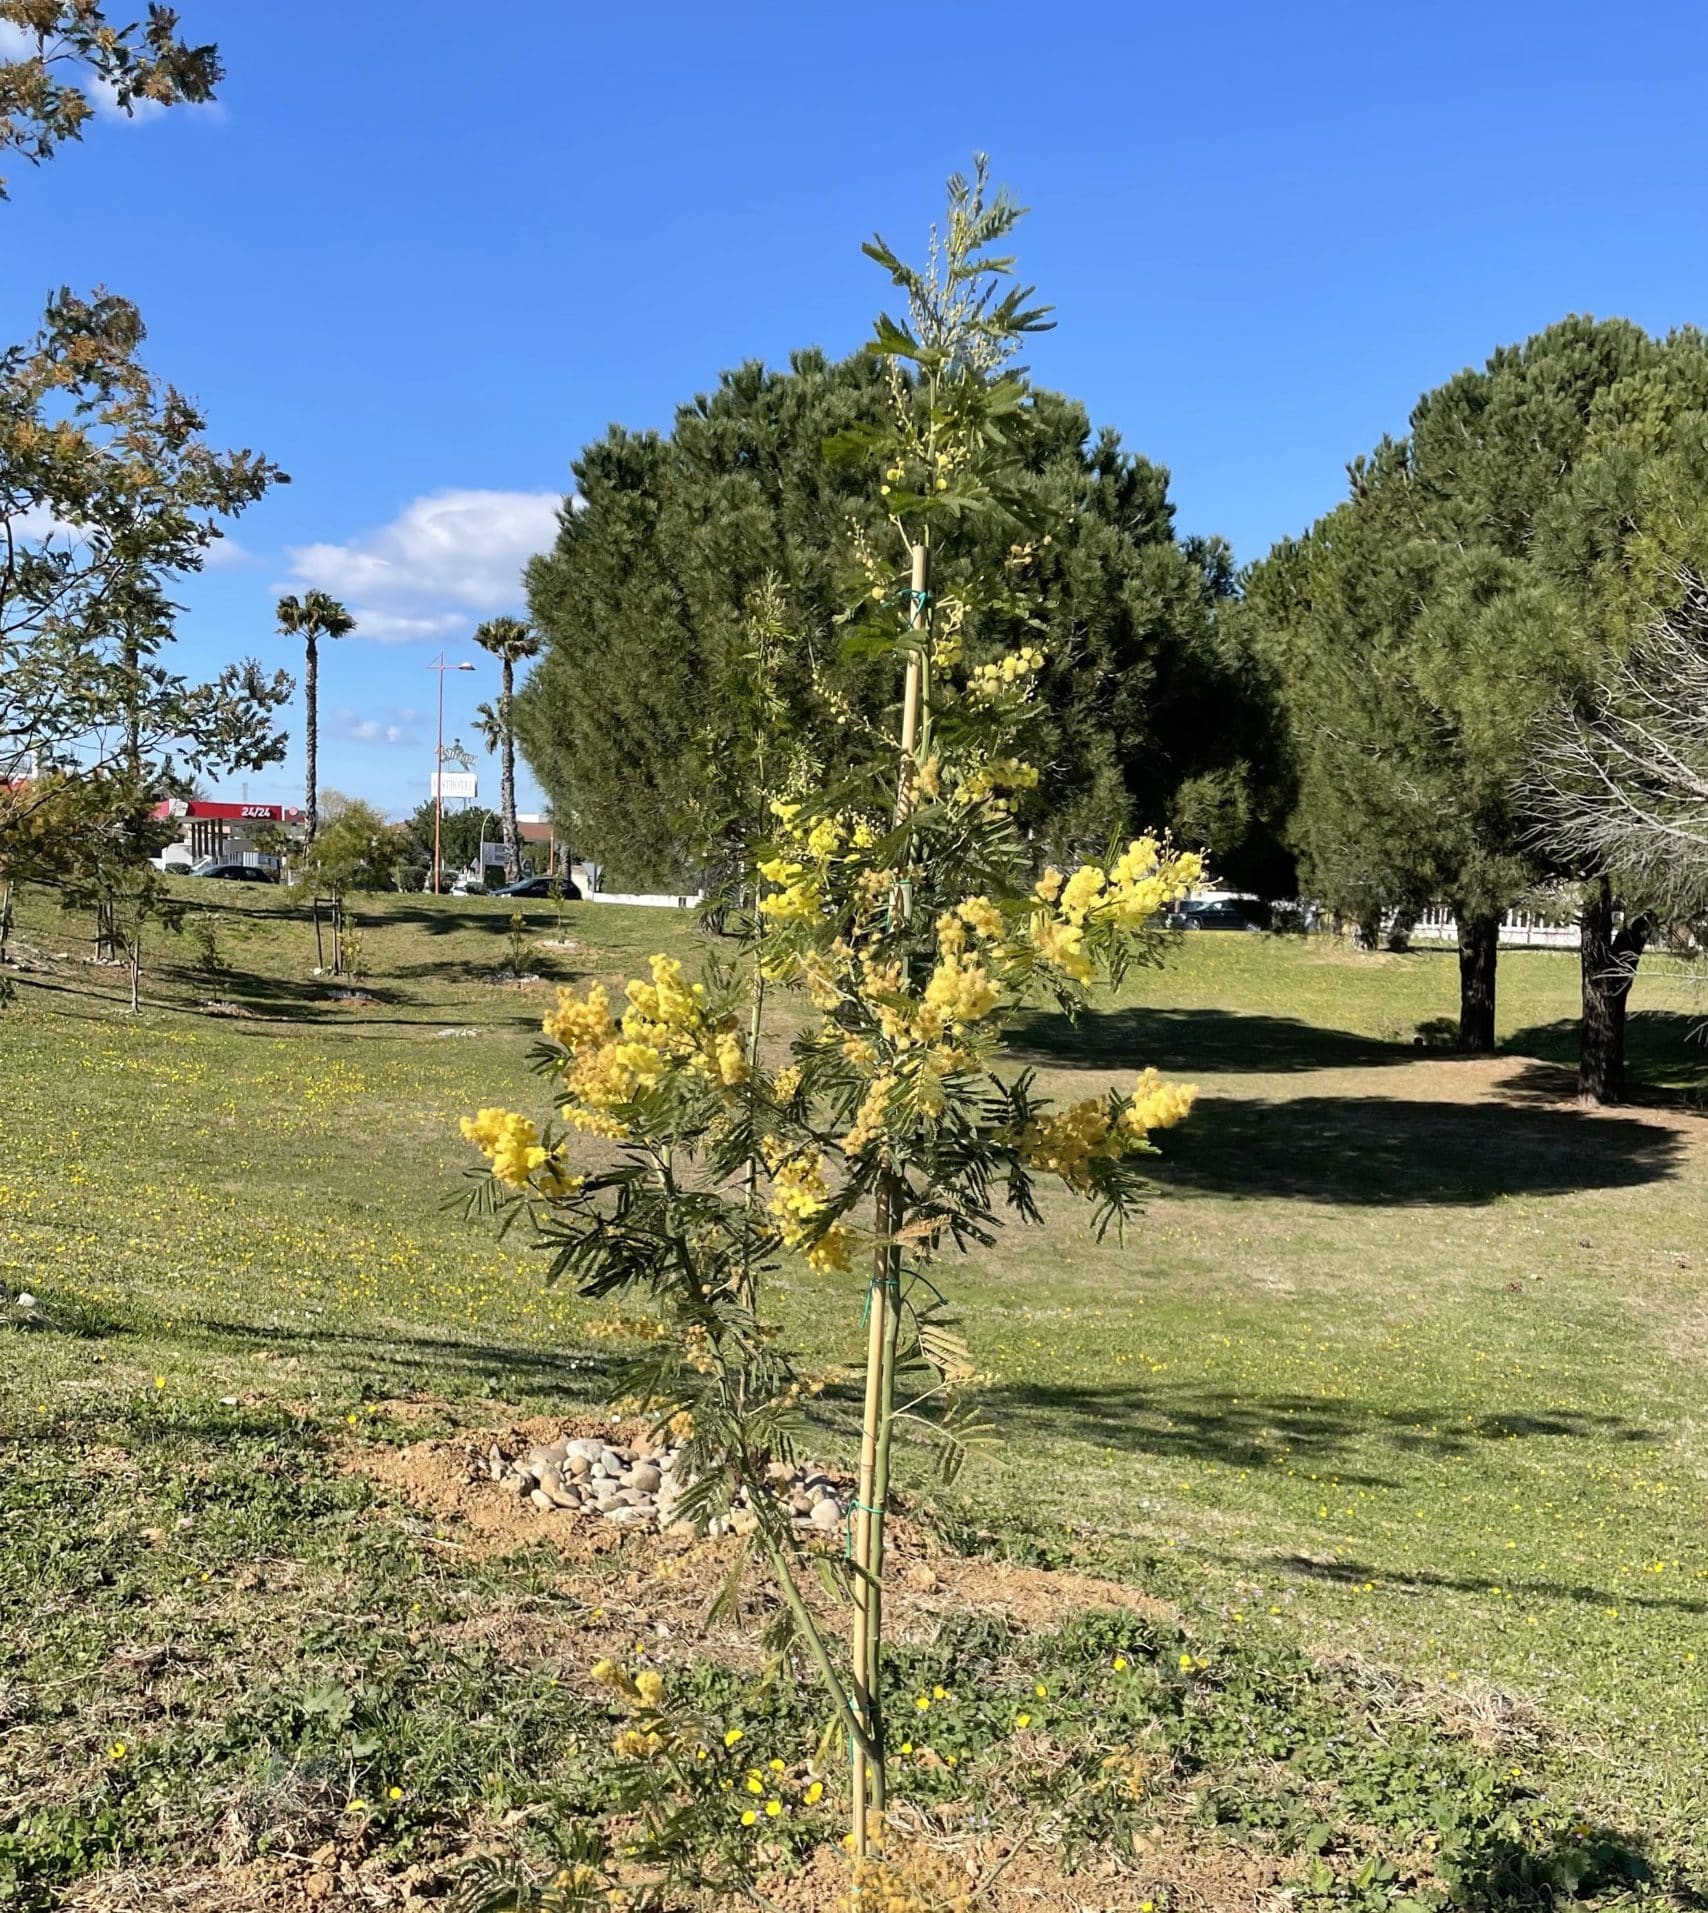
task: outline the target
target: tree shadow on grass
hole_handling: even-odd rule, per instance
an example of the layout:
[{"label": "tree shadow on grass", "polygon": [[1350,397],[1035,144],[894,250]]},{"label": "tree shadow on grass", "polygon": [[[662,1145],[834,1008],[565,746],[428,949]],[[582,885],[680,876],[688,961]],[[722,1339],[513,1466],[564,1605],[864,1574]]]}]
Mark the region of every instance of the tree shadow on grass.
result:
[{"label": "tree shadow on grass", "polygon": [[[1708,1009],[1701,1014],[1654,1010],[1633,1011],[1627,1024],[1627,1067],[1629,1099],[1636,1104],[1677,1105],[1682,1098],[1697,1107],[1708,1093]],[[1566,1095],[1575,1094],[1575,1074],[1578,1060],[1579,1026],[1576,1018],[1530,1026],[1515,1032],[1503,1042],[1503,1049],[1554,1067],[1554,1071],[1537,1077],[1537,1083],[1560,1082]]]},{"label": "tree shadow on grass", "polygon": [[1082,1013],[1075,1019],[1058,1012],[1029,1012],[1016,1020],[1006,1046],[1020,1060],[1047,1066],[1110,1069],[1153,1066],[1170,1072],[1276,1074],[1316,1070],[1381,1067],[1443,1057],[1444,1051],[1408,1042],[1385,1041],[1288,1017],[1222,1009],[1133,1007]]},{"label": "tree shadow on grass", "polygon": [[388,1327],[341,1328],[331,1325],[248,1322],[212,1317],[163,1316],[142,1301],[131,1300],[118,1307],[62,1294],[50,1283],[39,1289],[40,1316],[28,1327],[18,1325],[10,1333],[94,1341],[127,1338],[168,1340],[182,1346],[250,1352],[265,1350],[316,1357],[328,1368],[341,1369],[356,1390],[377,1383],[396,1391],[442,1387],[449,1381],[478,1381],[570,1402],[608,1398],[619,1364],[604,1354],[474,1339]]},{"label": "tree shadow on grass", "polygon": [[502,1390],[522,1390],[556,1400],[579,1402],[608,1396],[616,1364],[601,1356],[505,1342],[462,1340],[446,1335],[388,1328],[342,1329],[330,1326],[291,1326],[248,1323],[205,1317],[174,1323],[171,1332],[175,1340],[217,1346],[311,1352],[318,1358],[341,1366],[354,1380],[377,1381],[388,1387],[439,1388],[449,1379],[488,1381]]},{"label": "tree shadow on grass", "polygon": [[1642,1905],[1678,1913],[1701,1913],[1708,1900],[1673,1861],[1652,1858],[1652,1841],[1629,1831],[1586,1824],[1585,1832],[1534,1830],[1529,1837],[1504,1831],[1481,1831],[1456,1859],[1443,1913],[1537,1913],[1577,1903],[1629,1905],[1632,1891],[1640,1892]]},{"label": "tree shadow on grass", "polygon": [[[1412,1592],[1421,1595],[1430,1592],[1458,1592],[1487,1597],[1493,1585],[1488,1577],[1457,1576],[1438,1571],[1389,1568],[1367,1561],[1337,1558],[1330,1561],[1290,1552],[1269,1557],[1276,1566],[1290,1573],[1335,1584],[1357,1587],[1374,1583],[1389,1591]],[[1708,1597],[1615,1591],[1588,1583],[1514,1577],[1499,1581],[1501,1593],[1570,1600],[1607,1609],[1637,1608],[1697,1615],[1708,1613]]]},{"label": "tree shadow on grass", "polygon": [[1212,1097],[1201,1100],[1187,1123],[1167,1135],[1153,1173],[1162,1187],[1245,1200],[1272,1199],[1351,1205],[1476,1205],[1515,1195],[1560,1195],[1582,1190],[1639,1187],[1676,1177],[1683,1166],[1684,1142],[1674,1131],[1641,1120],[1549,1107],[1372,1097],[1311,1097],[1274,1101]]},{"label": "tree shadow on grass", "polygon": [[[1491,1443],[1540,1439],[1638,1443],[1658,1441],[1656,1432],[1618,1417],[1565,1410],[1542,1414],[1487,1414],[1467,1421],[1446,1408],[1382,1409],[1346,1401],[1287,1394],[1256,1395],[1165,1384],[1071,1385],[1011,1383],[983,1391],[979,1403],[1009,1440],[1048,1435],[1152,1458],[1194,1460],[1254,1471],[1302,1461],[1333,1468],[1339,1457],[1375,1446],[1402,1456],[1460,1457]],[[1391,1477],[1335,1468],[1336,1478],[1344,1486],[1395,1487]]]}]

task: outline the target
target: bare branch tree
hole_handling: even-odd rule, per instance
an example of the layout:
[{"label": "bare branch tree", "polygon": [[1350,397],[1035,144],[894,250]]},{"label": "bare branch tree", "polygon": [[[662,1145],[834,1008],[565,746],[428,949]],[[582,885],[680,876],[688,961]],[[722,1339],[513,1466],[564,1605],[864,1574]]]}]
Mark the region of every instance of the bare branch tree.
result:
[{"label": "bare branch tree", "polygon": [[1677,604],[1652,616],[1628,654],[1585,705],[1561,711],[1542,736],[1529,791],[1539,820],[1538,835],[1562,860],[1615,877],[1626,894],[1663,919],[1691,919],[1708,914],[1708,581],[1692,570],[1682,570]]}]

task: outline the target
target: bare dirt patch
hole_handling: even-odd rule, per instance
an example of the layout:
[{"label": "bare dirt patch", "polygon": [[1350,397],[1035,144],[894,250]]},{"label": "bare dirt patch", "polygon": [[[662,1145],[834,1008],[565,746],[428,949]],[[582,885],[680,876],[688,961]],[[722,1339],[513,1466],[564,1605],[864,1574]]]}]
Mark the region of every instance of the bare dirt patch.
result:
[{"label": "bare dirt patch", "polygon": [[[1166,1892],[1168,1905],[1195,1913],[1256,1913],[1285,1904],[1279,1866],[1268,1856],[1249,1857],[1216,1843],[1145,1842],[1133,1860],[1103,1860],[1077,1874],[1065,1874],[1053,1853],[988,1838],[901,1852],[909,1872],[950,1894],[976,1892],[979,1913],[1142,1913]],[[61,1903],[64,1913],[358,1913],[394,1913],[444,1907],[462,1864],[421,1865],[391,1874],[379,1860],[325,1852],[228,1867],[101,1876],[81,1883]],[[758,1903],[773,1913],[844,1913],[849,1905],[849,1862],[839,1849],[825,1848],[800,1872],[761,1879]],[[754,1900],[725,1901],[724,1906],[753,1908]]]},{"label": "bare dirt patch", "polygon": [[[502,1489],[471,1461],[494,1443],[510,1455],[568,1434],[618,1439],[638,1431],[605,1421],[538,1417],[394,1447],[351,1447],[340,1459],[344,1470],[373,1481],[390,1500],[432,1522],[436,1541],[466,1556],[485,1558],[544,1545],[557,1551],[565,1566],[563,1590],[583,1595],[614,1635],[638,1625],[698,1633],[705,1604],[727,1578],[742,1545],[735,1537],[701,1538],[619,1529],[599,1520],[560,1511],[546,1513]],[[903,1514],[889,1525],[894,1573],[886,1611],[900,1638],[928,1637],[947,1616],[970,1608],[1005,1617],[1028,1630],[1057,1625],[1069,1614],[1107,1606],[1161,1617],[1172,1610],[1122,1583],[1082,1573],[1018,1566],[955,1555]],[[767,1589],[763,1565],[755,1562],[749,1579],[755,1584],[742,1622],[717,1631],[720,1649],[741,1665],[758,1654],[752,1625],[778,1597]],[[502,1639],[509,1631],[497,1611],[488,1639]]]}]

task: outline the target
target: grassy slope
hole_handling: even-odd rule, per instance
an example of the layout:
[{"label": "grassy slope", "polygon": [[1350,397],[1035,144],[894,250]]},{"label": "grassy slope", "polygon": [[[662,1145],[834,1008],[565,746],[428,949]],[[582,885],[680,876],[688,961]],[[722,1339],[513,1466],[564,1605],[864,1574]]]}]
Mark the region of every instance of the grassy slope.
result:
[{"label": "grassy slope", "polygon": [[[1697,1813],[1708,1698],[1708,1457],[1700,1411],[1705,1322],[1701,1120],[1658,1110],[1588,1116],[1552,1101],[1577,979],[1571,958],[1536,953],[1502,960],[1504,1057],[1472,1065],[1412,1047],[1412,1030],[1452,1006],[1450,957],[1366,958],[1263,939],[1198,936],[1079,1031],[1043,1019],[1026,1032],[1028,1058],[1066,1090],[1151,1060],[1201,1082],[1206,1098],[1158,1167],[1162,1192],[1127,1243],[1089,1241],[1065,1206],[1045,1234],[1014,1232],[992,1256],[942,1275],[988,1369],[995,1440],[943,1517],[1142,1575],[1236,1626],[1275,1610],[1306,1643],[1398,1663],[1444,1684],[1498,1683],[1538,1702],[1570,1735],[1552,1757],[1591,1804],[1702,1855]],[[602,1394],[584,1305],[540,1290],[519,1244],[494,1242],[438,1207],[466,1165],[454,1118],[482,1101],[529,1102],[525,1036],[539,999],[480,980],[504,958],[506,912],[496,904],[376,903],[368,1006],[338,1006],[307,976],[308,933],[271,899],[227,949],[243,971],[211,981],[166,967],[138,1024],[99,999],[117,984],[75,961],[36,974],[0,1027],[7,1144],[0,1173],[0,1272],[105,1335],[11,1337],[0,1343],[0,1410],[14,1437],[107,1417],[196,1417],[218,1396],[253,1391],[310,1402],[328,1420],[405,1387],[549,1406]],[[548,975],[615,974],[660,937],[691,944],[684,920],[571,905],[563,932],[584,947],[537,958]],[[1645,982],[1636,1045],[1651,1074],[1691,1088],[1701,1056],[1682,1043],[1690,1005]],[[849,1353],[858,1304],[800,1277],[783,1306],[817,1354]],[[71,929],[28,907],[20,934],[40,948],[74,950]],[[184,1007],[206,995],[246,1004],[252,1020],[211,1020]]]}]

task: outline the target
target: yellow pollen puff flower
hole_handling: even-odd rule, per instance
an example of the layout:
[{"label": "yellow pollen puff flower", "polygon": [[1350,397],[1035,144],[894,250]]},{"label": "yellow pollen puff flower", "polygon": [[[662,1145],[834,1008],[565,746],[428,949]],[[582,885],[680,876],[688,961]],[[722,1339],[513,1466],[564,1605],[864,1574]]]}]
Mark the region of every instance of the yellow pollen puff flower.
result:
[{"label": "yellow pollen puff flower", "polygon": [[1083,865],[1074,871],[1063,887],[1059,903],[1061,913],[1070,923],[1081,924],[1102,898],[1107,882],[1106,874],[1099,866]]},{"label": "yellow pollen puff flower", "polygon": [[793,1098],[800,1086],[802,1078],[802,1071],[799,1065],[790,1065],[777,1073],[773,1083],[773,1095],[778,1102],[786,1102]]},{"label": "yellow pollen puff flower", "polygon": [[842,823],[834,818],[823,818],[816,823],[808,834],[806,841],[806,847],[810,855],[822,862],[835,855],[842,845],[844,834]]},{"label": "yellow pollen puff flower", "polygon": [[987,898],[981,896],[964,900],[957,908],[957,914],[975,933],[990,942],[1001,942],[1006,926],[1001,911]]},{"label": "yellow pollen puff flower", "polygon": [[1030,939],[1039,956],[1077,981],[1088,984],[1094,976],[1094,966],[1083,948],[1083,930],[1080,925],[1062,921],[1053,916],[1040,912],[1034,914],[1029,925]]},{"label": "yellow pollen puff flower", "polygon": [[657,1709],[664,1698],[664,1680],[656,1670],[646,1669],[636,1676],[635,1685],[641,1700],[650,1708]]},{"label": "yellow pollen puff flower", "polygon": [[1171,1128],[1183,1120],[1190,1112],[1198,1093],[1197,1085],[1169,1083],[1163,1080],[1154,1068],[1149,1068],[1137,1079],[1133,1093],[1121,1118],[1122,1129],[1141,1135],[1153,1130]]},{"label": "yellow pollen puff flower", "polygon": [[596,982],[590,986],[585,999],[578,998],[572,989],[559,988],[556,1008],[542,1020],[542,1029],[545,1035],[573,1054],[603,1047],[615,1040],[616,1032],[609,999],[603,985]]},{"label": "yellow pollen puff flower", "polygon": [[749,1068],[745,1047],[738,1035],[730,1030],[716,1036],[714,1050],[714,1064],[718,1078],[726,1086],[738,1086],[748,1080]]},{"label": "yellow pollen puff flower", "polygon": [[976,957],[946,955],[935,967],[926,985],[924,999],[926,1005],[939,1013],[945,1022],[962,1024],[980,1021],[995,1009],[999,1001],[999,992],[987,969]]}]

